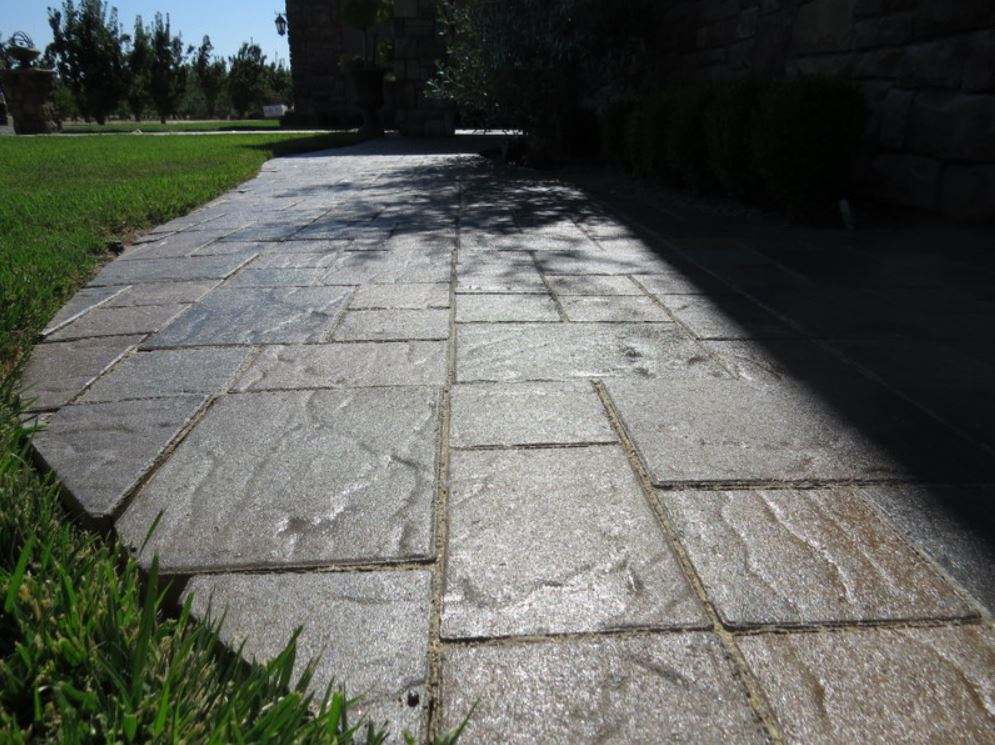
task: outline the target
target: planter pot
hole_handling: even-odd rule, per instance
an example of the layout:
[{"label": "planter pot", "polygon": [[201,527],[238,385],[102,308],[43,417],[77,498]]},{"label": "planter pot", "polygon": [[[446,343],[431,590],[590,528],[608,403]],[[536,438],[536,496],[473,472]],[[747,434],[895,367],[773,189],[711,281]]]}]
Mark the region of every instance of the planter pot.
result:
[{"label": "planter pot", "polygon": [[0,72],[0,79],[6,96],[9,113],[14,118],[14,129],[16,134],[47,134],[59,131],[53,99],[55,76],[54,71],[35,68],[19,68]]},{"label": "planter pot", "polygon": [[383,125],[380,116],[380,111],[384,103],[383,83],[386,69],[380,68],[358,68],[349,70],[349,76],[355,92],[357,106],[362,114],[363,122],[361,134],[370,137],[383,136]]}]

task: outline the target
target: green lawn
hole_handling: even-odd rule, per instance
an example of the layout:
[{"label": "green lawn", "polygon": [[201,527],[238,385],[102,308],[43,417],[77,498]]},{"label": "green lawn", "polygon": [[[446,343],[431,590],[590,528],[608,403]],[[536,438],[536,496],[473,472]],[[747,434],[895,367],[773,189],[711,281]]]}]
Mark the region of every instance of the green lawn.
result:
[{"label": "green lawn", "polygon": [[280,123],[278,119],[267,119],[249,120],[225,120],[169,121],[162,125],[158,120],[128,121],[114,121],[99,125],[93,122],[65,123],[62,128],[64,133],[90,133],[131,132],[138,130],[145,132],[204,132],[227,131],[270,131],[279,129]]},{"label": "green lawn", "polygon": [[265,160],[275,155],[341,145],[356,140],[353,134],[310,136],[267,134],[165,138],[118,136],[66,138],[0,138],[0,402],[0,742],[166,742],[327,743],[378,742],[381,736],[370,729],[351,734],[341,713],[348,707],[340,694],[312,700],[302,685],[290,686],[294,647],[266,666],[244,664],[218,642],[215,628],[190,622],[187,607],[178,616],[166,613],[154,579],[144,583],[138,568],[116,541],[89,533],[70,521],[60,505],[57,483],[30,465],[30,436],[21,425],[15,389],[18,369],[40,328],[106,258],[105,241],[177,217],[254,175]]}]

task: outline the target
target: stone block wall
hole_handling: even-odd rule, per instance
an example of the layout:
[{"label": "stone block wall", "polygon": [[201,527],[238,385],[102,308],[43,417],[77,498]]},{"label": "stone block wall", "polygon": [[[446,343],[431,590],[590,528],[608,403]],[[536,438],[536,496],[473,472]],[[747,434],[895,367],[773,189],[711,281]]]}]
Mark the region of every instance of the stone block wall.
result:
[{"label": "stone block wall", "polygon": [[866,194],[894,203],[941,212],[960,219],[995,220],[995,0],[669,0],[663,28],[664,65],[677,79],[725,79],[750,75],[788,79],[804,74],[840,75],[852,79],[864,92],[872,115],[866,138],[868,149],[861,181]]},{"label": "stone block wall", "polygon": [[[343,124],[356,118],[351,104],[352,96],[345,76],[339,68],[341,54],[362,54],[362,34],[352,29],[343,28],[340,18],[341,0],[287,0],[286,5],[290,45],[290,58],[295,91],[295,113],[301,121],[311,120],[329,124]],[[439,136],[453,133],[453,110],[426,97],[426,83],[434,73],[436,60],[444,53],[442,41],[436,32],[436,0],[395,0],[395,18],[389,25],[378,30],[378,38],[392,38],[394,43],[393,71],[398,81],[387,90],[389,112],[402,134],[418,136]]]},{"label": "stone block wall", "polygon": [[402,135],[415,136],[447,136],[453,133],[455,116],[451,107],[427,97],[427,83],[434,76],[437,62],[445,52],[443,40],[437,32],[437,0],[396,0],[394,14],[394,73],[398,81],[398,105],[396,115],[396,123]]},{"label": "stone block wall", "polygon": [[286,13],[289,29],[290,60],[294,87],[295,114],[303,121],[312,120],[317,123],[328,124],[344,123],[350,118],[345,78],[338,66],[340,57],[345,51],[343,31],[339,18],[340,0],[286,0]]}]

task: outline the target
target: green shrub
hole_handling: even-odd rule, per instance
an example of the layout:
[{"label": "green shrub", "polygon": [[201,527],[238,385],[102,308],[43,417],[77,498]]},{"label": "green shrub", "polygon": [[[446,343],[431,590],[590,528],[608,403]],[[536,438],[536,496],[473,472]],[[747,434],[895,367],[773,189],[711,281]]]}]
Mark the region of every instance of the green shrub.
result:
[{"label": "green shrub", "polygon": [[810,214],[847,195],[851,162],[861,139],[866,119],[866,108],[861,94],[848,82],[827,78],[812,77],[772,85],[762,97],[753,130],[753,152],[755,168],[774,197],[796,215]]},{"label": "green shrub", "polygon": [[716,86],[713,97],[705,116],[705,130],[709,164],[722,189],[732,196],[744,201],[757,202],[764,201],[765,185],[755,170],[752,151],[753,128],[761,98],[766,88],[764,83],[755,79],[737,80]]},{"label": "green shrub", "polygon": [[680,182],[699,194],[704,193],[715,185],[715,177],[709,164],[707,139],[704,125],[706,113],[713,95],[712,86],[707,84],[694,84],[676,88],[669,97],[669,110],[666,146],[666,162],[669,169]]}]

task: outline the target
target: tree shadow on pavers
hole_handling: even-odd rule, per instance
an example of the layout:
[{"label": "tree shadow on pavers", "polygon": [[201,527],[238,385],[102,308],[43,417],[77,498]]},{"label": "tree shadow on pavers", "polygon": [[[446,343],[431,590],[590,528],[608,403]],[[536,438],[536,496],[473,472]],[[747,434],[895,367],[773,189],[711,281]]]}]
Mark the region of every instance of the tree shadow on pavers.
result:
[{"label": "tree shadow on pavers", "polygon": [[760,380],[797,379],[851,426],[886,450],[919,485],[865,486],[861,492],[993,611],[995,600],[995,489],[984,487],[995,482],[995,322],[995,229],[954,224],[917,216],[879,216],[856,232],[810,228],[764,220],[726,219],[663,205],[637,190],[621,197],[594,174],[579,174],[576,181],[608,205],[682,279],[645,283],[689,330],[742,375]]}]

